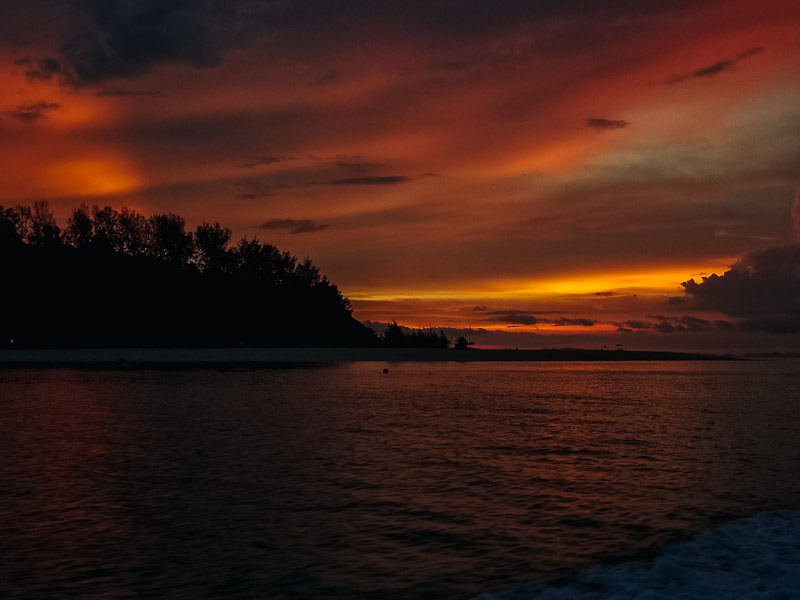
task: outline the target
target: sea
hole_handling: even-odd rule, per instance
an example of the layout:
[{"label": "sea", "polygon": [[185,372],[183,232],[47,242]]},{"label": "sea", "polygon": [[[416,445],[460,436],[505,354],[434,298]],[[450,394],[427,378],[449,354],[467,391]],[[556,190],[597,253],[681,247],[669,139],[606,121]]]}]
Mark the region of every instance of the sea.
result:
[{"label": "sea", "polygon": [[0,369],[0,598],[125,600],[129,598],[550,600],[555,599],[800,599],[800,361],[782,360],[668,362],[354,363],[237,368],[133,369]]}]

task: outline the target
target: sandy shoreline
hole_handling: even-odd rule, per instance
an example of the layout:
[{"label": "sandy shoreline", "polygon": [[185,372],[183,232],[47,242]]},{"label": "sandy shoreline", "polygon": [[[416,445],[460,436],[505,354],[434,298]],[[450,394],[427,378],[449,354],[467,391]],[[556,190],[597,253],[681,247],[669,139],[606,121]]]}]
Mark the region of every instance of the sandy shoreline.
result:
[{"label": "sandy shoreline", "polygon": [[579,349],[505,350],[472,349],[468,350],[439,349],[355,348],[223,348],[219,349],[199,348],[128,348],[112,349],[0,349],[0,367],[47,366],[88,366],[153,367],[205,365],[232,366],[266,366],[274,364],[312,364],[362,362],[451,362],[522,361],[632,361],[655,360],[722,360],[730,357],[672,352],[583,350]]}]

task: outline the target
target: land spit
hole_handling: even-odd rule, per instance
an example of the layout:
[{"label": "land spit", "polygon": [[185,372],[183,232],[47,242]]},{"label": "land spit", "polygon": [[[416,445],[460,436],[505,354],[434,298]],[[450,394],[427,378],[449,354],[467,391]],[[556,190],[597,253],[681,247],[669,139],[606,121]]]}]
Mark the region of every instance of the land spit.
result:
[{"label": "land spit", "polygon": [[736,358],[730,356],[658,351],[595,350],[587,349],[473,349],[361,348],[127,348],[73,349],[60,348],[56,349],[0,349],[0,367],[11,368],[24,367],[154,368],[215,366],[220,367],[264,367],[283,364],[314,364],[360,362],[477,362],[500,361],[661,361],[714,360],[731,360]]}]

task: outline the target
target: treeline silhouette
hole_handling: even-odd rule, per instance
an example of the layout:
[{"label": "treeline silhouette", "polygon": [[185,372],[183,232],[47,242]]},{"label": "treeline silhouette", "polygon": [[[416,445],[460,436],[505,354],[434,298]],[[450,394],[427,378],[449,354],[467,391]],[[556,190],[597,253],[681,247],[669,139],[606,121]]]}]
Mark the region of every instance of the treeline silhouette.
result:
[{"label": "treeline silhouette", "polygon": [[382,345],[389,347],[400,348],[448,348],[451,342],[442,330],[437,332],[432,329],[412,329],[400,326],[395,320],[387,325],[380,339]]},{"label": "treeline silhouette", "polygon": [[382,343],[373,331],[352,317],[350,303],[309,259],[300,259],[265,242],[244,238],[233,244],[230,228],[204,222],[192,232],[187,232],[184,218],[172,213],[145,216],[134,210],[78,206],[61,229],[45,200],[29,206],[0,207],[0,345],[19,347],[225,347],[244,346],[267,347],[369,347]]}]

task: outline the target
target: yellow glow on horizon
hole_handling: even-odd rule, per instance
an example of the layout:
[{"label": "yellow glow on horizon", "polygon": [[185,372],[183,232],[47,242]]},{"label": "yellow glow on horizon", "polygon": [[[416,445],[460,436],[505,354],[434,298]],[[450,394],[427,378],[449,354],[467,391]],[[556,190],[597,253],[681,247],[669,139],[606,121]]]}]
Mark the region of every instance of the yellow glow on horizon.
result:
[{"label": "yellow glow on horizon", "polygon": [[417,299],[426,300],[458,300],[465,301],[485,299],[491,297],[498,300],[509,299],[558,297],[591,295],[601,292],[614,292],[620,294],[670,295],[680,292],[680,284],[700,274],[723,273],[737,260],[735,256],[706,263],[701,268],[696,265],[675,266],[613,271],[583,275],[578,274],[562,277],[531,279],[517,279],[477,282],[468,288],[400,290],[356,290],[347,295],[352,300],[397,301]]},{"label": "yellow glow on horizon", "polygon": [[675,266],[649,269],[618,271],[533,280],[514,280],[501,282],[492,286],[495,292],[505,297],[534,296],[568,296],[594,294],[598,292],[639,293],[661,294],[674,293],[679,290],[681,283],[700,273],[724,272],[737,259],[734,257],[721,260],[714,264],[699,268],[695,265],[689,266]]}]

